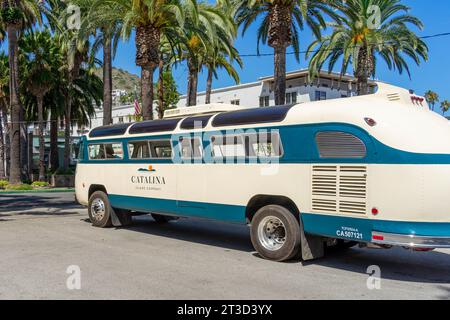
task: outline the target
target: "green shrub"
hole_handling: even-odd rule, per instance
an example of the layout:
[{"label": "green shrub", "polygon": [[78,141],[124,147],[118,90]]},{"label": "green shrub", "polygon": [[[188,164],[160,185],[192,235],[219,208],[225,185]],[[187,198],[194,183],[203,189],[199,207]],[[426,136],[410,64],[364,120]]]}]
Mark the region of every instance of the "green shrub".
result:
[{"label": "green shrub", "polygon": [[49,185],[49,183],[48,182],[40,181],[35,181],[30,185],[33,187],[41,188],[42,187],[48,187]]},{"label": "green shrub", "polygon": [[10,183],[6,180],[0,180],[0,189],[5,189],[5,187]]},{"label": "green shrub", "polygon": [[27,190],[31,190],[33,189],[31,185],[27,184],[9,184],[6,186],[6,190],[16,191]]}]

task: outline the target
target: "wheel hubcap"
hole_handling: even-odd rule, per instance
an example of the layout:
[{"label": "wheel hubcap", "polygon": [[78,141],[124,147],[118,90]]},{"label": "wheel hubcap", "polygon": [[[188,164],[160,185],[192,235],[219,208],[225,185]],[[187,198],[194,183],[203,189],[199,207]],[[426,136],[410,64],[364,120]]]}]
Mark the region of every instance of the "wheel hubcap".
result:
[{"label": "wheel hubcap", "polygon": [[93,200],[91,206],[91,214],[96,221],[100,221],[104,218],[105,214],[105,205],[102,199],[97,198]]},{"label": "wheel hubcap", "polygon": [[286,238],[286,232],[285,227],[283,223],[279,218],[272,216],[268,216],[263,219],[258,226],[258,236],[261,243],[264,248],[271,251],[275,251],[280,249],[284,245]]}]

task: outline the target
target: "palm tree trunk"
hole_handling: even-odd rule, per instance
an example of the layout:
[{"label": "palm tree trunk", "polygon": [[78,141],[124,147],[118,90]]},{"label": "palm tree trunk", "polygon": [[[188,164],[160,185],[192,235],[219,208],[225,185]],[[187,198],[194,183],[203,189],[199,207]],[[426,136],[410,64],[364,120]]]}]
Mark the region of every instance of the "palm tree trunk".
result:
[{"label": "palm tree trunk", "polygon": [[2,101],[0,101],[0,180],[4,180],[6,178],[5,161],[5,143],[3,131],[3,115],[4,117],[3,110]]},{"label": "palm tree trunk", "polygon": [[8,179],[9,178],[10,170],[10,133],[9,135],[10,130],[10,126],[8,123],[8,114],[6,108],[2,109],[4,110],[0,110],[1,113],[2,111],[2,115],[3,127],[5,132],[4,137],[4,147],[5,167],[5,175]]},{"label": "palm tree trunk", "polygon": [[195,106],[197,103],[197,97],[198,75],[198,70],[196,66],[196,65],[192,59],[188,59],[188,68],[189,72],[188,77],[188,83],[187,102],[187,106]]},{"label": "palm tree trunk", "polygon": [[274,48],[274,85],[275,105],[285,105],[286,85],[286,46],[278,46]]},{"label": "palm tree trunk", "polygon": [[143,120],[153,120],[153,78],[154,68],[150,65],[146,65],[141,67],[141,85],[142,107]]},{"label": "palm tree trunk", "polygon": [[21,173],[22,181],[31,180],[30,168],[31,162],[29,158],[28,126],[28,123],[24,122],[25,114],[25,109],[21,106],[20,116],[21,120],[20,127],[20,151]]},{"label": "palm tree trunk", "polygon": [[21,107],[19,99],[18,78],[18,26],[9,24],[7,26],[8,47],[9,59],[10,81],[10,99],[11,125],[10,136],[11,140],[10,145],[10,171],[9,182],[12,184],[21,184],[21,171],[20,154],[21,150],[20,145],[20,134],[21,112]]},{"label": "palm tree trunk", "polygon": [[206,87],[205,104],[210,104],[211,100],[212,83],[213,79],[213,72],[212,67],[209,66],[208,69],[207,80]]},{"label": "palm tree trunk", "polygon": [[71,91],[69,88],[68,92],[69,91],[67,95],[65,112],[64,117],[65,121],[65,127],[64,136],[65,140],[64,147],[64,161],[63,166],[65,171],[67,171],[69,167],[70,163],[70,147],[71,125],[71,116],[72,98]]},{"label": "palm tree trunk", "polygon": [[162,119],[164,115],[165,106],[164,97],[164,61],[160,58],[159,65],[159,70],[158,89],[158,105],[159,103],[158,110],[158,115],[160,119]]},{"label": "palm tree trunk", "polygon": [[111,37],[104,33],[103,54],[103,125],[107,125],[112,124],[112,52]]},{"label": "palm tree trunk", "polygon": [[38,95],[37,98],[38,113],[39,141],[39,176],[38,180],[41,181],[45,181],[45,165],[44,161],[45,151],[44,130],[44,124],[43,103],[43,95]]},{"label": "palm tree trunk", "polygon": [[56,171],[58,169],[59,165],[58,141],[58,122],[59,124],[58,118],[55,113],[53,109],[51,112],[50,137],[50,168],[52,172]]},{"label": "palm tree trunk", "polygon": [[354,74],[357,79],[357,91],[358,95],[365,95],[369,94],[369,86],[368,82],[370,77],[373,73],[374,67],[373,53],[366,47],[364,46],[360,48],[358,56],[357,69]]}]

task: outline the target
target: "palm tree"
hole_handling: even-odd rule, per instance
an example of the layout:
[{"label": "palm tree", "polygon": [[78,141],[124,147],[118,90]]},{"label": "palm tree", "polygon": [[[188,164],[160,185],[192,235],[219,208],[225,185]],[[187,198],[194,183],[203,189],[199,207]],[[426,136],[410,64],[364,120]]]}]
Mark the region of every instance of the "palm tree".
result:
[{"label": "palm tree", "polygon": [[59,46],[48,30],[27,33],[20,41],[20,47],[23,53],[26,66],[25,71],[23,76],[26,88],[36,99],[37,103],[37,107],[39,143],[39,181],[45,181],[45,161],[44,163],[45,149],[44,130],[45,126],[44,111],[44,97],[51,89],[55,81],[54,78],[59,71],[55,68],[60,60],[60,51]]},{"label": "palm tree", "polygon": [[[398,0],[346,0],[335,5],[341,14],[340,22],[331,24],[333,31],[328,35],[315,41],[309,46],[307,57],[314,52],[309,65],[310,71],[313,76],[323,67],[324,63],[328,60],[328,71],[332,71],[338,61],[342,61],[341,74],[345,74],[351,63],[353,67],[353,72],[357,80],[357,86],[358,94],[369,94],[368,79],[376,74],[376,61],[378,56],[385,61],[389,69],[397,69],[400,74],[405,71],[410,75],[409,67],[405,57],[409,57],[418,65],[422,59],[428,60],[428,47],[407,25],[411,25],[421,29],[423,25],[421,21],[408,13],[409,9]],[[373,11],[369,10],[376,5],[380,11],[380,25],[374,25]]]},{"label": "palm tree", "polygon": [[237,52],[237,50],[233,50],[234,52],[232,56],[228,60],[225,54],[220,47],[213,47],[210,51],[205,58],[204,64],[207,69],[206,96],[205,94],[205,104],[209,104],[211,96],[213,76],[216,80],[218,78],[217,69],[223,68],[227,73],[227,74],[233,78],[237,85],[240,81],[239,76],[236,70],[233,65],[233,60],[242,68],[243,64]]},{"label": "palm tree", "polygon": [[11,137],[10,154],[10,173],[9,180],[11,184],[17,184],[21,183],[21,126],[23,119],[23,109],[20,103],[19,94],[19,75],[18,52],[18,42],[21,29],[25,26],[32,24],[36,18],[40,21],[40,14],[37,2],[33,0],[2,0],[1,5],[1,19],[6,30],[8,41],[9,72],[10,96],[9,100],[11,125],[10,132]]},{"label": "palm tree", "polygon": [[0,52],[0,179],[5,179],[8,175],[8,168],[7,168],[9,161],[8,157],[9,153],[9,138],[7,120],[8,101],[9,91],[9,75],[8,58],[4,52]]},{"label": "palm tree", "polygon": [[449,110],[450,106],[450,101],[446,100],[445,100],[441,102],[441,106],[440,107],[442,111],[442,112],[443,117],[448,110]]},{"label": "palm tree", "polygon": [[[64,76],[66,85],[64,91],[65,101],[64,116],[65,128],[64,135],[65,139],[64,146],[64,171],[68,171],[70,162],[71,150],[71,121],[73,98],[75,82],[79,76],[81,67],[85,63],[93,64],[96,59],[88,54],[91,50],[89,39],[89,34],[81,30],[71,28],[67,28],[66,24],[71,13],[67,8],[68,5],[63,0],[52,0],[48,2],[51,9],[51,14],[50,25],[58,35],[58,40],[60,44],[65,64],[61,67],[64,72]],[[80,7],[83,21],[86,14],[86,7]]]},{"label": "palm tree", "polygon": [[[135,61],[137,66],[141,67],[141,78],[142,110],[144,120],[148,120],[153,118],[153,77],[155,68],[159,65],[160,51],[160,42],[162,35],[166,35],[170,42],[174,38],[177,27],[183,25],[185,11],[183,11],[180,0],[137,0],[133,1],[125,0],[96,0],[93,6],[98,7],[105,5],[114,5],[116,9],[108,18],[109,21],[118,21],[123,24],[122,31],[123,38],[128,39],[134,29],[135,33],[136,55]],[[184,9],[192,11],[196,11],[196,4],[194,0],[187,1],[188,5]]]},{"label": "palm tree", "polygon": [[94,6],[94,0],[75,0],[74,3],[86,9],[88,13],[83,20],[81,27],[81,32],[86,34],[84,37],[91,35],[95,38],[92,48],[93,54],[102,47],[103,59],[103,125],[107,125],[112,124],[112,61],[114,57],[121,32],[122,26],[116,13],[119,9],[118,5],[112,2],[104,2]]},{"label": "palm tree", "polygon": [[439,95],[435,92],[431,90],[428,90],[425,94],[425,98],[427,102],[431,107],[431,108],[434,112],[436,102],[439,102]]},{"label": "palm tree", "polygon": [[182,50],[182,59],[186,60],[188,69],[187,105],[190,106],[196,105],[197,98],[198,74],[205,62],[205,59],[212,47],[219,46],[230,55],[233,49],[233,41],[236,35],[236,26],[231,15],[218,6],[213,6],[202,3],[200,3],[197,10],[194,15],[187,13],[184,28],[180,30]]},{"label": "palm tree", "polygon": [[239,24],[243,26],[242,31],[243,35],[252,23],[256,21],[262,21],[257,32],[257,51],[259,54],[259,43],[267,44],[274,49],[274,83],[275,105],[281,105],[285,103],[286,81],[286,48],[292,45],[295,52],[295,56],[299,61],[299,30],[303,30],[305,24],[308,26],[317,38],[321,38],[321,29],[327,27],[323,15],[324,14],[337,19],[336,14],[328,4],[330,0],[235,0],[236,6],[236,19]]}]

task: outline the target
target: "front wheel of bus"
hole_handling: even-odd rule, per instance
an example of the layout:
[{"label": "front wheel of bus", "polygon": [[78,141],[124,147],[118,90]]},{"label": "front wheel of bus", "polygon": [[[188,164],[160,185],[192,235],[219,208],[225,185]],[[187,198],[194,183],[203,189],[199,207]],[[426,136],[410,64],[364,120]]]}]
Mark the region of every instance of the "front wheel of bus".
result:
[{"label": "front wheel of bus", "polygon": [[96,191],[90,196],[88,206],[88,212],[90,220],[93,226],[104,228],[112,225],[111,218],[111,212],[112,208],[111,207],[107,196],[104,192],[100,191]]},{"label": "front wheel of bus", "polygon": [[285,261],[291,259],[299,252],[300,244],[300,227],[299,223],[292,213],[287,209],[278,205],[268,205],[258,210],[251,222],[251,240],[254,247],[263,258],[276,261]]}]

